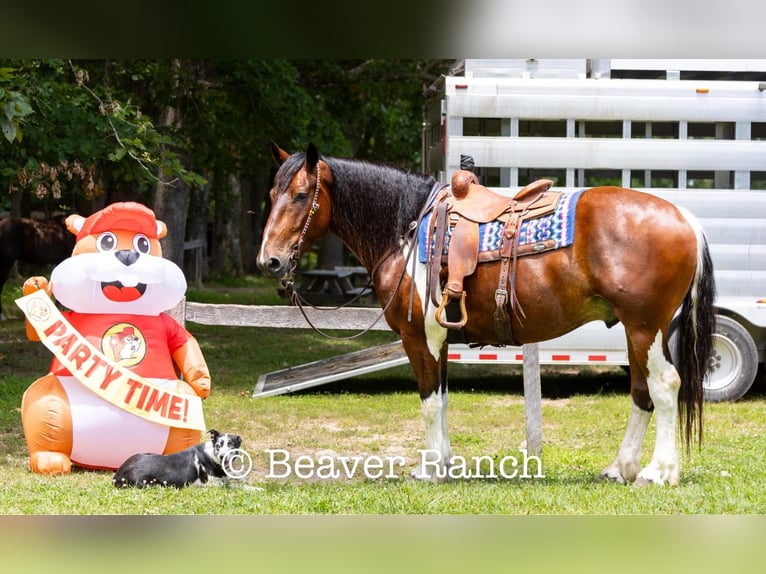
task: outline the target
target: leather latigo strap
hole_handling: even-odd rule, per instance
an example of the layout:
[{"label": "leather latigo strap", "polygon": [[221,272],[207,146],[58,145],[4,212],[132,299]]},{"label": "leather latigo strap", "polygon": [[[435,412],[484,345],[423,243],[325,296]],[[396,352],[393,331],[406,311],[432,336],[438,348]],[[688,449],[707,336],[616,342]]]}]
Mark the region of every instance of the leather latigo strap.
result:
[{"label": "leather latigo strap", "polygon": [[439,306],[441,295],[440,290],[441,278],[440,280],[442,254],[445,246],[448,221],[447,216],[448,207],[446,201],[442,200],[436,205],[435,212],[435,221],[434,231],[432,235],[434,246],[431,255],[431,260],[430,271],[428,281],[430,288],[432,302],[435,306]]},{"label": "leather latigo strap", "polygon": [[510,261],[512,256],[515,237],[519,218],[515,213],[508,220],[503,230],[500,251],[500,270],[498,280],[498,286],[495,292],[495,299],[496,307],[494,315],[495,328],[499,341],[503,344],[513,344],[513,339],[511,325],[511,320],[507,311]]}]

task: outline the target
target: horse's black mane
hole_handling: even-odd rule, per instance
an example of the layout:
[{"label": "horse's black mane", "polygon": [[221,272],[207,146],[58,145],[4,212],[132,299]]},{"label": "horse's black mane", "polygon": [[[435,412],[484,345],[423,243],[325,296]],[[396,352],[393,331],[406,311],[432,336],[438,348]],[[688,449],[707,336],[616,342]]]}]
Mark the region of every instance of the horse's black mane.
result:
[{"label": "horse's black mane", "polygon": [[[375,259],[390,250],[407,232],[410,223],[417,219],[418,215],[436,181],[432,177],[383,164],[360,160],[322,157],[332,171],[334,183],[331,189],[333,214],[332,223],[333,231],[343,238],[358,237],[360,232],[364,233],[360,246],[348,245],[360,256],[364,257],[363,249],[370,258]],[[279,192],[287,188],[292,177],[303,164],[306,155],[301,153],[290,156],[281,167],[275,179],[275,186]],[[361,222],[363,228],[358,227]]]}]

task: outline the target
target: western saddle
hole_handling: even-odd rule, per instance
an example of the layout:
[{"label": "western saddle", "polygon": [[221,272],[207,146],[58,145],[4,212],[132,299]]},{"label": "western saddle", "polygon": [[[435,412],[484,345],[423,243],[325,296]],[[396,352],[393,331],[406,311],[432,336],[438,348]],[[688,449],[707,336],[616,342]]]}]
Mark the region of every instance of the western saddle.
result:
[{"label": "western saddle", "polygon": [[[501,344],[514,344],[510,318],[506,309],[508,301],[515,309],[515,273],[517,257],[524,254],[539,252],[550,247],[543,244],[533,245],[523,253],[519,252],[519,240],[517,231],[523,221],[547,215],[555,210],[562,193],[549,191],[553,182],[546,179],[537,180],[521,189],[512,197],[502,196],[479,184],[478,179],[471,171],[459,170],[452,175],[451,186],[443,188],[435,200],[430,233],[433,248],[428,267],[428,288],[432,302],[437,308],[435,317],[438,323],[448,329],[462,329],[468,318],[465,304],[466,294],[463,288],[464,278],[474,273],[480,261],[500,260],[501,264],[495,298],[496,308],[494,316],[497,335]],[[479,255],[479,224],[499,221],[503,225],[499,250]],[[457,321],[450,321],[444,317],[447,304],[459,301],[460,317]],[[447,233],[451,230],[448,252],[444,255]],[[446,264],[446,279],[441,295],[439,294],[444,278],[444,264]],[[509,300],[509,271],[511,271]]]}]

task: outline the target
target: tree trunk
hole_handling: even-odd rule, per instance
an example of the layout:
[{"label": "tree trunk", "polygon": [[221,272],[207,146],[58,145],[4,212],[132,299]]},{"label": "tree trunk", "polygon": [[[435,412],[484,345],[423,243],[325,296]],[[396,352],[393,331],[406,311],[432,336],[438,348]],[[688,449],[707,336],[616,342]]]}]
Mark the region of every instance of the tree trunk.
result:
[{"label": "tree trunk", "polygon": [[201,188],[194,187],[190,189],[188,214],[186,228],[186,238],[194,247],[185,253],[184,264],[184,269],[188,277],[196,283],[208,274],[207,256],[208,252],[208,202],[210,183]]},{"label": "tree trunk", "polygon": [[11,192],[10,193],[10,206],[9,215],[12,217],[22,217],[22,204],[24,196],[24,192],[20,190],[16,190]]},{"label": "tree trunk", "polygon": [[229,275],[239,276],[243,274],[243,270],[240,244],[241,204],[241,185],[239,177],[234,174],[229,174],[223,182],[223,176],[215,182],[215,212],[213,258],[214,270],[218,273]]},{"label": "tree trunk", "polygon": [[[159,180],[156,184],[154,198],[152,207],[157,217],[166,224],[168,231],[167,235],[161,242],[164,257],[172,261],[183,269],[184,261],[184,247],[186,223],[189,201],[189,186],[179,179],[171,184],[164,182],[162,170],[159,169]],[[180,121],[174,108],[169,106],[163,111],[162,125],[179,127]]]},{"label": "tree trunk", "polygon": [[270,175],[269,170],[257,170],[254,179],[243,183],[243,192],[242,196],[243,204],[242,242],[243,265],[246,273],[258,273],[257,256],[262,237],[262,233],[269,210],[268,198]]},{"label": "tree trunk", "polygon": [[168,234],[161,242],[164,257],[172,261],[183,269],[184,263],[184,250],[186,222],[189,203],[189,186],[179,181],[172,187],[163,183],[158,182],[155,187],[155,193],[153,208],[158,219],[163,221],[167,226]]},{"label": "tree trunk", "polygon": [[332,269],[337,266],[342,266],[344,257],[344,246],[341,240],[334,234],[329,232],[324,235],[319,244],[319,250],[317,263],[317,267],[321,269]]},{"label": "tree trunk", "polygon": [[256,241],[255,217],[257,210],[254,205],[254,188],[256,187],[253,181],[249,179],[243,179],[241,183],[241,197],[242,207],[240,215],[240,228],[241,234],[240,241],[240,245],[243,268],[245,273],[250,273],[254,267],[257,256],[258,245]]},{"label": "tree trunk", "polygon": [[[184,247],[186,223],[189,201],[189,186],[179,179],[171,184],[164,181],[161,168],[158,174],[159,179],[155,186],[155,193],[152,207],[158,219],[162,220],[166,224],[168,231],[167,236],[161,242],[164,257],[172,261],[183,269],[184,261]],[[163,127],[174,130],[180,130],[183,125],[183,119],[177,108],[172,105],[167,105],[162,112],[160,122]],[[180,60],[172,60],[171,65],[176,90],[180,89],[178,80],[182,65]],[[188,158],[182,157],[183,162],[188,165]],[[178,94],[178,101],[183,95]]]}]

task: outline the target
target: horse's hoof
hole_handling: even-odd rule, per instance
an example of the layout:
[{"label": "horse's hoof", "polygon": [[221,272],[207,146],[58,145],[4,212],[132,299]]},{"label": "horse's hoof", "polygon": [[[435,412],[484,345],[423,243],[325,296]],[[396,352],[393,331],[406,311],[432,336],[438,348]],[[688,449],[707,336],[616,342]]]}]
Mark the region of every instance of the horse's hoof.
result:
[{"label": "horse's hoof", "polygon": [[69,457],[63,453],[55,452],[48,452],[44,451],[34,453],[30,455],[29,464],[31,470],[36,473],[51,475],[61,475],[71,473],[72,464]]},{"label": "horse's hoof", "polygon": [[622,475],[618,472],[608,469],[601,472],[598,477],[600,481],[609,482],[625,485],[626,481]]},{"label": "horse's hoof", "polygon": [[677,486],[679,482],[678,464],[661,464],[652,462],[643,469],[638,475],[634,483],[637,486],[653,485],[662,486],[670,485],[671,486]]},{"label": "horse's hoof", "polygon": [[422,466],[418,466],[410,472],[409,477],[415,480],[424,481],[429,481],[435,483],[439,483],[446,482],[447,479],[446,474],[447,476],[446,468],[442,477],[437,474],[431,474],[424,470]]}]

